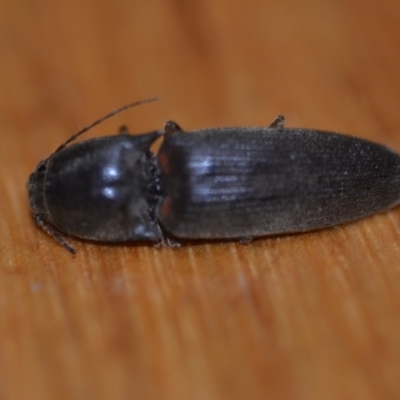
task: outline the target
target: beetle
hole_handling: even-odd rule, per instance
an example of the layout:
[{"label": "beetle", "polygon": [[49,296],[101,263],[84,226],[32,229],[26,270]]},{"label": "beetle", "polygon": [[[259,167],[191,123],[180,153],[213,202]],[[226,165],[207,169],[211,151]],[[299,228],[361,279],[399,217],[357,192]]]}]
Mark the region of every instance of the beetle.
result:
[{"label": "beetle", "polygon": [[[234,239],[249,240],[255,237],[303,232],[336,226],[386,210],[400,202],[400,156],[384,146],[365,140],[341,134],[316,130],[284,127],[284,118],[279,115],[269,127],[240,127],[208,129],[185,132],[175,123],[169,120],[163,129],[139,135],[132,135],[123,127],[119,135],[100,137],[69,145],[76,138],[106,119],[130,107],[154,100],[154,98],[130,104],[113,111],[72,136],[47,158],[39,163],[28,182],[30,204],[36,223],[73,254],[74,248],[64,239],[64,235],[102,242],[124,242],[147,241],[173,244],[175,239]],[[157,155],[150,152],[150,146],[161,136],[163,141]]]}]

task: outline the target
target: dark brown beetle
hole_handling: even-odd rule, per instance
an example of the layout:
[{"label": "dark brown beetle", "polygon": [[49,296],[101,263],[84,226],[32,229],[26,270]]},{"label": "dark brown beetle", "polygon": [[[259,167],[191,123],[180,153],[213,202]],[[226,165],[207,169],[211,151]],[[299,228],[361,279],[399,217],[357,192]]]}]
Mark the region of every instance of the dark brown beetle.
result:
[{"label": "dark brown beetle", "polygon": [[[400,156],[382,145],[340,134],[314,130],[283,128],[284,119],[280,115],[268,128],[247,127],[221,128],[184,132],[173,122],[167,122],[164,129],[141,135],[131,135],[124,129],[120,135],[97,138],[66,146],[80,135],[116,113],[143,102],[137,102],[114,111],[74,135],[45,160],[41,161],[29,179],[28,186],[30,202],[36,222],[70,252],[75,251],[63,238],[62,234],[103,242],[163,241],[164,237],[182,239],[242,239],[270,235],[301,232],[330,227],[365,217],[392,207],[400,201]],[[152,143],[161,136],[165,137],[158,154],[154,156],[149,150]]]}]

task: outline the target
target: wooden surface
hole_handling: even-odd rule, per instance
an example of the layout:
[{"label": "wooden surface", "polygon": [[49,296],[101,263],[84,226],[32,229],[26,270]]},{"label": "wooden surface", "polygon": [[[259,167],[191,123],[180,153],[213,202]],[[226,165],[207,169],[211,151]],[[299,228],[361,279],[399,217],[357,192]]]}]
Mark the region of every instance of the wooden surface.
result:
[{"label": "wooden surface", "polygon": [[36,164],[79,128],[123,103],[156,95],[163,96],[159,103],[142,106],[105,123],[87,137],[113,133],[124,122],[136,133],[160,128],[171,118],[187,129],[229,125],[266,125],[278,114],[285,114],[288,126],[318,128],[346,132],[383,143],[400,151],[400,3],[396,0],[251,1],[229,0],[49,1],[3,0],[0,17],[0,213],[0,399],[211,399],[400,399],[400,208],[346,226],[314,233],[258,240],[246,246],[238,243],[210,243],[159,249],[148,246],[109,246],[73,241],[78,254],[73,257],[33,224],[28,205],[25,181]]}]

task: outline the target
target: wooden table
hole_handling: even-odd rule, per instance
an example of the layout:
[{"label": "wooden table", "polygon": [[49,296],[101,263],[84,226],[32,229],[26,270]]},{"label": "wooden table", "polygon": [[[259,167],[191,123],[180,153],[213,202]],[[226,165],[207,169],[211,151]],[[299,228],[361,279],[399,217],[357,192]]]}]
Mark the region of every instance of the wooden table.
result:
[{"label": "wooden table", "polygon": [[106,246],[74,240],[78,255],[72,256],[34,225],[28,205],[26,182],[35,165],[78,129],[121,104],[155,95],[163,97],[158,103],[142,106],[103,124],[86,137],[115,133],[124,122],[136,133],[162,128],[164,121],[174,119],[185,129],[233,125],[268,125],[278,113],[286,115],[287,125],[345,132],[383,143],[400,151],[400,3],[396,0],[325,0],[317,2],[214,0],[192,1],[155,0],[141,1],[82,0],[78,2],[3,0],[0,18],[0,161],[0,399],[191,399],[195,400],[234,399],[399,399],[400,393],[400,212],[398,208],[353,224],[318,232],[257,240],[246,246],[236,242],[189,244],[177,249],[157,249],[147,245]]}]

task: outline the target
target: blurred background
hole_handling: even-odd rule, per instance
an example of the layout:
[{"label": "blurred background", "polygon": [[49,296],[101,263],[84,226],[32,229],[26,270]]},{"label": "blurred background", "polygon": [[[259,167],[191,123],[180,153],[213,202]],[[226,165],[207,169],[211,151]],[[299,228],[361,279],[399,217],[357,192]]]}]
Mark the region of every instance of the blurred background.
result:
[{"label": "blurred background", "polygon": [[339,131],[377,141],[400,151],[400,55],[400,3],[396,0],[324,0],[320,1],[230,0],[95,0],[0,0],[0,36],[0,399],[308,399],[395,399],[400,391],[400,290],[399,210],[394,210],[354,224],[322,232],[258,240],[246,246],[235,243],[206,243],[162,250],[146,246],[109,246],[73,241],[79,255],[72,257],[32,223],[25,185],[36,164],[73,133],[109,111],[125,103],[154,96],[162,99],[119,115],[89,133],[88,137],[115,133],[122,123],[139,133],[161,128],[166,120],[173,119],[186,130],[231,125],[268,125],[278,113],[286,116],[286,125]]}]

